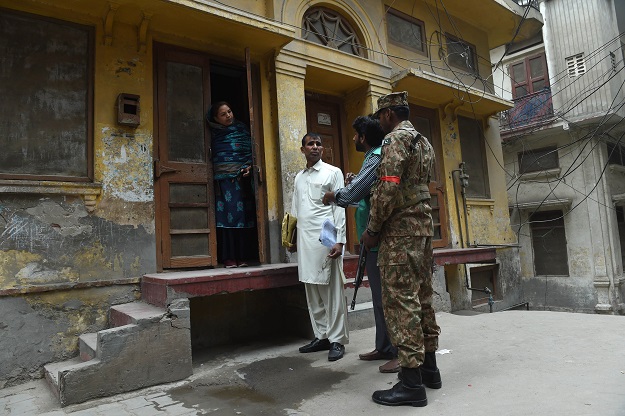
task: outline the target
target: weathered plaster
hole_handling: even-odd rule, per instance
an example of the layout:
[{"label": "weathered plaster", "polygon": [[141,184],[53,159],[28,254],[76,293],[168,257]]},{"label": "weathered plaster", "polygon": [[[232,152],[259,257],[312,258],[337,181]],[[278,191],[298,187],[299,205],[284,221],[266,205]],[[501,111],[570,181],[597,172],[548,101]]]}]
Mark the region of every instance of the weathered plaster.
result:
[{"label": "weathered plaster", "polygon": [[[40,254],[36,254],[25,251],[17,250],[0,250],[0,288],[7,288],[21,282],[24,278],[22,270],[29,267],[32,274],[35,270],[36,266],[40,262],[45,262]],[[57,279],[44,279],[47,281],[54,281]]]},{"label": "weathered plaster", "polygon": [[3,212],[0,221],[0,289],[9,289],[23,286],[95,280],[134,278],[155,270],[154,236],[141,226],[120,225],[86,213],[84,206],[78,197],[54,197],[41,199],[33,196],[2,197]]},{"label": "weathered plaster", "polygon": [[301,152],[301,140],[306,132],[305,116],[306,112],[304,96],[304,79],[284,73],[277,68],[276,80],[280,86],[277,97],[279,125],[280,161],[281,159],[283,200],[285,212],[291,209],[294,179],[298,172],[305,167],[305,159]]},{"label": "weathered plaster", "polygon": [[101,127],[101,148],[97,154],[97,166],[101,172],[104,197],[116,198],[128,202],[152,202],[154,198],[153,190],[152,159],[152,135],[148,133],[134,132],[130,133],[125,130],[107,127]]},{"label": "weathered plaster", "polygon": [[93,332],[107,327],[107,315],[110,305],[128,302],[135,300],[138,286],[112,286],[104,288],[65,291],[17,297],[0,297],[0,328],[3,334],[0,338],[0,388],[25,382],[32,378],[43,377],[42,368],[45,363],[69,359],[78,353],[78,336],[87,332]]}]

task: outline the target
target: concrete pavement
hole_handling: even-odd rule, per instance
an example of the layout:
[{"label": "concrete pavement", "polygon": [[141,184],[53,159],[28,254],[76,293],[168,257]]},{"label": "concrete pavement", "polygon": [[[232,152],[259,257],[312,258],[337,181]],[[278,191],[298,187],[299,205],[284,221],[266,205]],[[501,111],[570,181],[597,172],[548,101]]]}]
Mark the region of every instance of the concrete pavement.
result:
[{"label": "concrete pavement", "polygon": [[427,391],[429,404],[424,408],[401,407],[391,408],[372,403],[371,394],[375,389],[389,388],[396,380],[396,374],[380,374],[376,368],[384,362],[363,362],[358,359],[358,353],[369,351],[373,346],[374,328],[352,331],[345,357],[337,362],[328,362],[326,352],[299,354],[296,348],[308,341],[300,339],[240,346],[233,350],[215,350],[194,356],[194,375],[183,381],[61,408],[42,380],[0,390],[0,415],[44,415],[48,416],[75,415],[115,416],[234,415],[288,415],[292,416],[371,415],[520,415],[625,415],[625,317],[534,311],[509,311],[490,314],[462,315],[444,313],[436,314],[442,330],[437,358],[443,379],[443,389]]}]

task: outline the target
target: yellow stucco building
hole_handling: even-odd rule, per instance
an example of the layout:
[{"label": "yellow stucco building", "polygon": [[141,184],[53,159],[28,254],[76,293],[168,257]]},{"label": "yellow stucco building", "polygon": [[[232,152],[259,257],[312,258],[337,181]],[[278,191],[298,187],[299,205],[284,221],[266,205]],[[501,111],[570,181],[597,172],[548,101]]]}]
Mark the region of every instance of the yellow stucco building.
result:
[{"label": "yellow stucco building", "polygon": [[[294,176],[304,165],[300,141],[308,130],[322,133],[326,150],[323,158],[346,172],[358,172],[364,156],[353,148],[351,121],[374,110],[378,96],[394,91],[408,91],[413,125],[434,143],[437,170],[430,187],[435,214],[437,308],[445,311],[485,306],[488,294],[467,290],[467,286],[489,286],[499,310],[524,301],[517,283],[519,256],[510,224],[497,114],[513,104],[494,95],[489,50],[532,33],[542,24],[539,13],[509,0],[445,0],[392,1],[238,0],[225,2],[205,0],[0,0],[0,142],[5,150],[0,166],[0,319],[10,335],[0,340],[1,350],[10,351],[25,336],[33,349],[2,355],[0,387],[42,375],[42,364],[76,355],[78,334],[106,328],[108,307],[147,297],[141,286],[142,276],[182,270],[220,270],[215,233],[210,133],[204,117],[212,102],[228,100],[237,118],[250,126],[253,138],[255,195],[257,208],[257,241],[249,241],[260,265],[279,265],[290,261],[280,243],[281,216],[290,209]],[[268,289],[288,286],[294,275],[275,277],[267,266],[258,283],[248,284],[244,278],[208,293],[196,288],[194,294],[230,292],[234,302],[248,302],[234,293],[247,288]],[[348,254],[356,253],[358,242],[350,211]],[[222,299],[201,308],[229,308]]]}]

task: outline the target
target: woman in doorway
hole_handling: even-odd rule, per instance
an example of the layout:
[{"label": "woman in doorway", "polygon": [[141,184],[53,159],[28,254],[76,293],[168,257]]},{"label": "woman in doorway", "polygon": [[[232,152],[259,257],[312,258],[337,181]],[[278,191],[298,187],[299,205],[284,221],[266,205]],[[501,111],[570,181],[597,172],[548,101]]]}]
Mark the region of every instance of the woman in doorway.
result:
[{"label": "woman in doorway", "polygon": [[230,106],[227,102],[221,101],[211,106],[207,115],[207,120],[211,131],[212,141],[212,161],[214,170],[215,190],[217,239],[219,258],[226,268],[244,267],[255,257],[250,249],[255,246],[256,238],[256,216],[255,199],[251,177],[252,157],[252,149],[251,138],[248,128],[245,124],[235,119]]}]

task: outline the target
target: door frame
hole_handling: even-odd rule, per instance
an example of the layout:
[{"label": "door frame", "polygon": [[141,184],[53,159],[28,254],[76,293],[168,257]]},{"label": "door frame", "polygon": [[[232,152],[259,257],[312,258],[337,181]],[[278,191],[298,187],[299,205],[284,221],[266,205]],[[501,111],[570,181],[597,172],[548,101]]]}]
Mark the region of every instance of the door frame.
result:
[{"label": "door frame", "polygon": [[[257,217],[258,247],[259,262],[264,265],[268,260],[269,236],[267,229],[268,225],[267,199],[264,173],[265,169],[264,146],[262,120],[262,108],[260,80],[260,71],[258,65],[252,63],[249,57],[249,50],[242,50],[240,62],[230,58],[219,56],[205,51],[190,49],[170,44],[153,41],[153,103],[153,161],[159,160],[159,133],[161,129],[158,110],[158,59],[165,51],[175,51],[203,56],[210,62],[215,62],[240,67],[246,74],[248,85],[248,102],[246,103],[250,113],[250,131],[252,138],[255,168],[253,171],[255,183],[255,190]],[[163,264],[162,235],[163,231],[159,208],[157,203],[160,199],[160,186],[156,186],[156,176],[153,171],[155,219],[155,230],[157,271],[161,273],[164,269]],[[211,233],[211,253],[215,259],[213,266],[217,264],[217,246],[215,233]],[[208,103],[204,103],[208,110],[212,100],[210,88],[210,73],[207,91],[208,91]],[[214,207],[213,205],[211,213],[214,221]],[[210,197],[211,203],[214,205],[214,197]],[[210,133],[206,126],[206,133],[210,137]],[[208,145],[209,150],[211,144],[209,138]],[[213,186],[208,186],[211,191]]]},{"label": "door frame", "polygon": [[[343,174],[353,169],[349,166],[348,147],[352,143],[351,136],[346,137],[346,129],[344,107],[344,100],[338,97],[313,92],[306,90],[305,95],[306,104],[311,101],[317,103],[331,105],[337,109],[338,119],[337,123],[338,129],[338,135],[337,139],[339,164],[337,166],[342,170]],[[359,236],[356,235],[356,228],[354,215],[355,211],[355,207],[346,207],[346,245],[345,250],[353,254],[357,254],[359,249]],[[309,113],[309,106],[306,105],[306,124],[308,128],[311,115]]]}]

